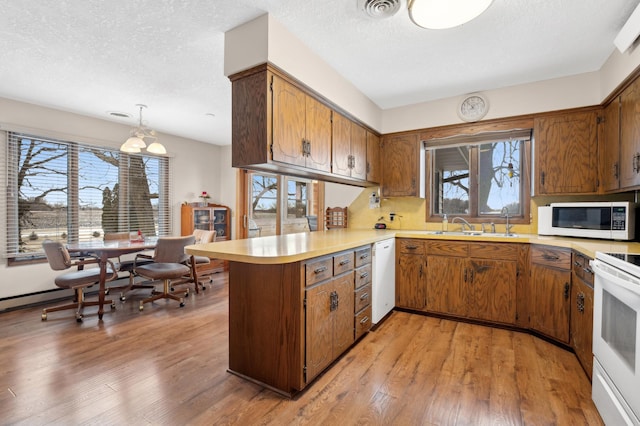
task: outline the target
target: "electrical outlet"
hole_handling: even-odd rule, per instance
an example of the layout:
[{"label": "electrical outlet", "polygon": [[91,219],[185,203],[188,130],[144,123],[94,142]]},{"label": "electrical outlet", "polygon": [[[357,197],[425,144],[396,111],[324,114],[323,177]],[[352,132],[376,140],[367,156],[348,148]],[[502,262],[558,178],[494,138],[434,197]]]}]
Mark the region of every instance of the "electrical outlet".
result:
[{"label": "electrical outlet", "polygon": [[396,215],[395,213],[389,213],[389,219],[392,223],[393,222]]}]

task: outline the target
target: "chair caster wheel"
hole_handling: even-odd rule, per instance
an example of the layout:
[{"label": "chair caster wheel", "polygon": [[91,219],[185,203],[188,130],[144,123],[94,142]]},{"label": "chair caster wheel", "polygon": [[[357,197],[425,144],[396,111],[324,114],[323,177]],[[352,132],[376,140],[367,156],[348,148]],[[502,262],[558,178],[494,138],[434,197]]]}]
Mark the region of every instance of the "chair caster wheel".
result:
[{"label": "chair caster wheel", "polygon": [[144,307],[142,304],[139,306],[139,311],[143,311]]},{"label": "chair caster wheel", "polygon": [[115,302],[112,301],[110,306],[111,310],[115,310],[116,309],[116,305]]},{"label": "chair caster wheel", "polygon": [[126,299],[126,297],[125,296],[121,296],[120,299],[123,303]]},{"label": "chair caster wheel", "polygon": [[83,322],[83,316],[81,315],[77,315],[76,318],[76,322],[81,323]]},{"label": "chair caster wheel", "polygon": [[181,308],[185,306],[185,303],[184,302],[180,302],[180,305],[179,305]]},{"label": "chair caster wheel", "polygon": [[42,321],[46,321],[47,319],[47,315],[46,313],[42,313],[41,318]]}]

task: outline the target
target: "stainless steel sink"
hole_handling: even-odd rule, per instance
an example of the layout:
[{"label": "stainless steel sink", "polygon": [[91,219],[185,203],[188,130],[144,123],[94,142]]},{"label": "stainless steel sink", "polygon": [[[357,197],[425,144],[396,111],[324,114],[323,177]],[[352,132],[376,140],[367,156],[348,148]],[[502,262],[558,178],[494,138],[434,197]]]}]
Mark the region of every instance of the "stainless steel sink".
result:
[{"label": "stainless steel sink", "polygon": [[431,235],[454,236],[476,236],[496,238],[513,238],[518,237],[518,234],[510,233],[509,234],[503,233],[491,233],[479,231],[470,231],[467,230],[463,231],[445,231],[447,232],[439,231],[430,231],[426,233]]}]

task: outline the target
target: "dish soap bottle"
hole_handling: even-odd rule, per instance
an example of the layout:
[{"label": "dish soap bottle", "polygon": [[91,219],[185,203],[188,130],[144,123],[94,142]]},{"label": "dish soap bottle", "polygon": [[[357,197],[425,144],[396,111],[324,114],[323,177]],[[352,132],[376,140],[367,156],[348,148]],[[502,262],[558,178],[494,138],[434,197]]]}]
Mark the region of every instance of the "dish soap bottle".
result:
[{"label": "dish soap bottle", "polygon": [[447,232],[448,228],[448,219],[446,214],[443,215],[442,224],[442,232]]}]

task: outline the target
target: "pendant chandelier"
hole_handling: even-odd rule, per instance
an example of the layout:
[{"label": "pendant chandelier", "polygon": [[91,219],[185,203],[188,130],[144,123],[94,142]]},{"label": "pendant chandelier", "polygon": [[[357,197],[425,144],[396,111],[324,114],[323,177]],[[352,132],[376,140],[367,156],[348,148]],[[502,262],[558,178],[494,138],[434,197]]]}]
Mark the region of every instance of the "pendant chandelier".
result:
[{"label": "pendant chandelier", "polygon": [[[142,110],[148,106],[142,104],[138,104],[135,106],[139,107],[139,126],[131,130],[129,138],[121,145],[120,150],[129,153],[140,153],[143,149],[149,153],[158,154],[162,155],[167,153],[165,147],[157,141],[154,130],[149,129],[142,124]],[[146,140],[151,142],[148,147],[145,141]]]},{"label": "pendant chandelier", "polygon": [[428,29],[443,29],[452,28],[468,22],[474,19],[484,12],[491,4],[493,0],[408,0],[408,9],[411,20],[418,26]]}]

